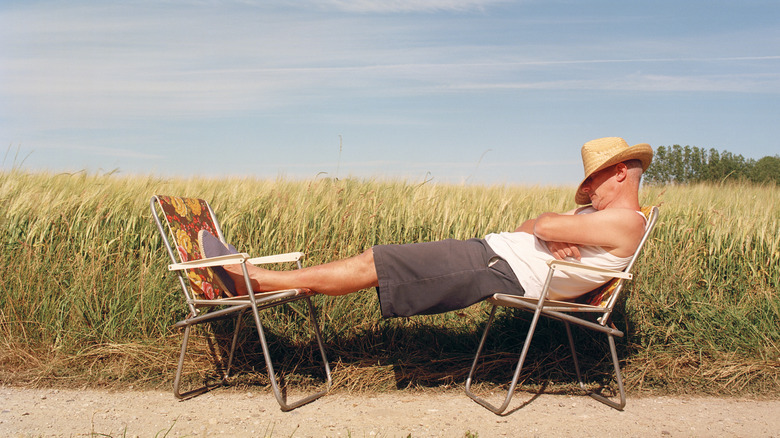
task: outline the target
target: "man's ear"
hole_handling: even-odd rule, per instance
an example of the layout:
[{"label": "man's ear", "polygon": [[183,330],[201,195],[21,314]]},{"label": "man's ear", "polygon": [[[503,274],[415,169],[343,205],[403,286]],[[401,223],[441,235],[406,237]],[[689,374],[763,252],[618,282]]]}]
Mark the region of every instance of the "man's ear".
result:
[{"label": "man's ear", "polygon": [[619,182],[623,182],[628,176],[628,168],[625,163],[618,163],[615,168],[615,169],[616,180]]}]

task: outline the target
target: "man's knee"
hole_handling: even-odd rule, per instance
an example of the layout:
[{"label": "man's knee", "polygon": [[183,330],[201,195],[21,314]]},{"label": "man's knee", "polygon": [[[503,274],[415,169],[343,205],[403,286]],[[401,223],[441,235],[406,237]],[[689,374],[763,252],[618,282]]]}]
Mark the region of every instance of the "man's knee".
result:
[{"label": "man's knee", "polygon": [[356,258],[358,262],[363,270],[375,270],[374,257],[372,248],[365,251],[358,256]]},{"label": "man's knee", "polygon": [[367,281],[370,281],[371,284],[375,286],[378,281],[376,267],[374,261],[373,249],[370,248],[357,256],[357,260],[359,263],[361,272],[367,277]]}]

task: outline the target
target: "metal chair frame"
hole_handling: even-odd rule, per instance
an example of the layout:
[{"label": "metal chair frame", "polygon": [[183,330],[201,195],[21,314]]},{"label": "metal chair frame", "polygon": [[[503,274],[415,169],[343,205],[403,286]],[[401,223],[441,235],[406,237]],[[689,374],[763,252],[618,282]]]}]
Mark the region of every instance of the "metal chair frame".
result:
[{"label": "metal chair frame", "polygon": [[[491,312],[466,381],[465,388],[466,394],[475,401],[496,414],[502,414],[507,408],[515,391],[539,318],[543,316],[562,321],[565,326],[575,369],[580,387],[595,399],[619,411],[625,407],[626,399],[620,365],[616,349],[615,337],[623,337],[624,333],[613,326],[610,322],[610,317],[625,282],[634,278],[630,272],[644,245],[655,225],[659,212],[657,207],[651,207],[645,233],[636,251],[623,271],[615,271],[592,267],[580,263],[558,260],[547,262],[550,268],[540,298],[528,298],[505,294],[496,294],[488,300],[492,305]],[[526,338],[505,399],[500,406],[496,406],[475,394],[471,389],[476,368],[498,306],[515,307],[534,313],[527,333]],[[620,401],[615,401],[587,389],[581,374],[571,330],[571,323],[607,335]],[[595,272],[611,276],[618,281],[615,291],[602,305],[591,305],[546,299],[555,270]],[[575,315],[575,314],[600,315],[595,322]]]},{"label": "metal chair frame", "polygon": [[[298,268],[302,268],[303,253],[297,252],[262,257],[250,258],[248,254],[242,253],[182,262],[177,261],[178,254],[173,249],[157,209],[159,201],[157,196],[153,196],[150,201],[151,211],[171,261],[169,270],[176,273],[185,296],[189,313],[187,317],[175,324],[172,328],[185,328],[173,388],[174,395],[180,399],[187,399],[209,391],[212,387],[206,386],[185,392],[181,392],[181,380],[187,348],[192,327],[196,325],[229,318],[236,318],[236,322],[226,367],[224,371],[221,384],[226,384],[229,377],[243,317],[247,312],[251,312],[260,341],[273,393],[282,411],[289,411],[317,399],[328,392],[332,385],[331,372],[311,297],[313,292],[297,289],[258,293],[251,293],[245,296],[211,299],[199,299],[191,292],[186,275],[187,269],[221,266],[229,264],[241,264],[247,289],[252,290],[246,264],[251,263],[255,265],[290,262],[295,262]],[[309,312],[309,320],[318,345],[323,362],[326,379],[325,389],[290,403],[280,389],[274,369],[259,311],[305,299]],[[226,242],[212,208],[206,203],[208,211],[218,237],[221,241]],[[212,311],[203,312],[204,308]]]}]

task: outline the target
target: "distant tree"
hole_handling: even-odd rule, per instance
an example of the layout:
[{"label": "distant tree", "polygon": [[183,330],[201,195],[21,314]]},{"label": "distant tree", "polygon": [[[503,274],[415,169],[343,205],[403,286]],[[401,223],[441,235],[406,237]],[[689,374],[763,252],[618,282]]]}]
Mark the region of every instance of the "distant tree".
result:
[{"label": "distant tree", "polygon": [[722,181],[728,179],[745,179],[747,175],[747,163],[742,155],[735,155],[727,151],[723,151],[720,155],[718,162],[711,162],[710,167],[712,174],[709,181]]},{"label": "distant tree", "polygon": [[652,164],[649,167],[645,172],[643,177],[646,183],[655,184],[662,184],[670,182],[671,178],[670,172],[668,164],[667,149],[665,146],[658,146],[655,151]]},{"label": "distant tree", "polygon": [[760,159],[755,163],[751,170],[749,177],[750,180],[757,183],[772,182],[780,185],[780,156],[776,155],[774,156],[767,156]]},{"label": "distant tree", "polygon": [[713,148],[707,150],[697,147],[674,145],[670,147],[660,146],[656,149],[653,163],[645,174],[645,181],[650,184],[682,184],[700,182],[722,182],[728,180],[745,180],[757,183],[764,183],[769,182],[780,183],[780,156],[765,157],[757,161],[751,159],[747,160],[741,155],[726,151],[720,152]]}]

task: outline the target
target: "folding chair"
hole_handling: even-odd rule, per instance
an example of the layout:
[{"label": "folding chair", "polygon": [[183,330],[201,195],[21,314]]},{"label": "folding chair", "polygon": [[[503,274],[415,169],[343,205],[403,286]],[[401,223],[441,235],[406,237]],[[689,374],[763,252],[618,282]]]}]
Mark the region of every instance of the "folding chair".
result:
[{"label": "folding chair", "polygon": [[[248,291],[252,291],[246,266],[247,262],[257,265],[264,264],[295,262],[300,269],[303,253],[297,252],[249,259],[249,254],[241,253],[203,259],[198,244],[198,232],[205,229],[224,243],[225,240],[214,213],[205,200],[157,195],[151,198],[150,207],[171,261],[169,270],[177,273],[179,283],[184,293],[188,313],[187,317],[175,324],[174,328],[185,328],[173,390],[176,397],[181,399],[193,397],[209,390],[208,385],[182,394],[180,387],[185,355],[191,330],[194,325],[230,318],[236,318],[235,327],[226,368],[221,382],[226,384],[232,364],[243,316],[248,312],[252,314],[261,343],[271,385],[275,396],[283,411],[287,411],[317,399],[329,391],[332,383],[330,369],[317,323],[310,291],[298,289],[234,296],[225,288],[219,286],[220,282],[215,273],[210,267],[241,263]],[[259,311],[298,300],[305,300],[309,310],[309,318],[324,364],[326,384],[323,390],[289,404],[280,391],[275,374]],[[167,225],[167,233],[163,223],[163,219]]]},{"label": "folding chair", "polygon": [[[468,396],[496,414],[504,413],[509,404],[515,389],[539,319],[543,316],[562,321],[566,329],[575,369],[580,387],[597,400],[618,410],[622,410],[626,402],[620,366],[617,355],[614,337],[625,335],[609,321],[619,295],[626,281],[632,279],[631,269],[656,223],[659,213],[657,207],[646,207],[641,210],[648,219],[644,235],[636,251],[623,271],[616,271],[588,266],[580,263],[558,260],[547,262],[550,268],[540,298],[529,298],[497,293],[487,300],[492,304],[491,312],[466,381],[465,390]],[[534,313],[530,324],[517,366],[503,404],[497,407],[477,395],[471,390],[474,374],[490,328],[498,306],[514,307]],[[620,401],[616,402],[592,391],[588,391],[581,375],[570,325],[574,324],[607,335],[619,393]],[[546,298],[553,275],[556,270],[578,272],[598,273],[612,277],[610,281],[580,298],[577,302],[557,301]]]}]

